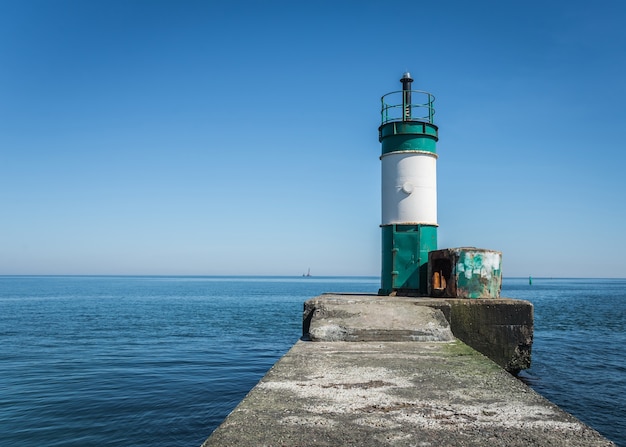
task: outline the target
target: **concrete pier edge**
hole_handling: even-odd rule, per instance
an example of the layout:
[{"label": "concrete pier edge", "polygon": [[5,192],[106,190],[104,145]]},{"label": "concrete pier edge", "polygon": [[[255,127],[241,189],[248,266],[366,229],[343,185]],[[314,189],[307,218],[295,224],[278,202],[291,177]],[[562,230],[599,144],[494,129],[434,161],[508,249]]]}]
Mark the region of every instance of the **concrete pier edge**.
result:
[{"label": "concrete pier edge", "polygon": [[[532,304],[517,300],[458,300],[422,299],[351,294],[325,294],[305,302],[303,317],[303,337],[271,369],[205,442],[202,446],[377,446],[508,446],[565,446],[578,447],[615,446],[597,432],[541,396],[506,371],[529,366],[532,340]],[[484,355],[477,351],[495,343],[499,347]]]}]

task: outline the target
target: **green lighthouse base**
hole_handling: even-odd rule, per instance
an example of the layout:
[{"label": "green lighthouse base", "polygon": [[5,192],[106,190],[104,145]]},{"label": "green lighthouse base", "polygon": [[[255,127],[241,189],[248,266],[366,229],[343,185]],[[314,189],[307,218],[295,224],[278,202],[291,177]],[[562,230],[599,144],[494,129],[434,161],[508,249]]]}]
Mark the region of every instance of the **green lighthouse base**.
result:
[{"label": "green lighthouse base", "polygon": [[423,296],[428,296],[428,253],[437,249],[437,226],[433,225],[411,224],[391,224],[382,226],[382,267],[380,295]]}]

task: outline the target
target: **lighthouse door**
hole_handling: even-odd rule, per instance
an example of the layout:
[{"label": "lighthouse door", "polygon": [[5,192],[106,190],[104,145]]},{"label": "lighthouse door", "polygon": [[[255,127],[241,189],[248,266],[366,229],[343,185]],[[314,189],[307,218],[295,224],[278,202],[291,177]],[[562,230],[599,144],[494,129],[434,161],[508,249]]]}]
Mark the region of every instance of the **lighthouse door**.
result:
[{"label": "lighthouse door", "polygon": [[419,290],[420,282],[420,234],[418,229],[414,227],[406,231],[401,231],[399,227],[394,235],[393,262],[393,287],[395,290],[402,289],[408,289]]}]

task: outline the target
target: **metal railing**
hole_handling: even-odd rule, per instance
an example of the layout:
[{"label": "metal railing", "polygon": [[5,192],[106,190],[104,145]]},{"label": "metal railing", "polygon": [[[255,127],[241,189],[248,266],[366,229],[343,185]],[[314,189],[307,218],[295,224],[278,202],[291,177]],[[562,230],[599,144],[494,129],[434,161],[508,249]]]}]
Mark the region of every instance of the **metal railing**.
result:
[{"label": "metal railing", "polygon": [[428,92],[417,90],[401,90],[388,93],[381,97],[382,106],[381,111],[382,125],[389,122],[406,121],[417,121],[433,123],[433,118],[435,111],[433,104],[435,97]]}]

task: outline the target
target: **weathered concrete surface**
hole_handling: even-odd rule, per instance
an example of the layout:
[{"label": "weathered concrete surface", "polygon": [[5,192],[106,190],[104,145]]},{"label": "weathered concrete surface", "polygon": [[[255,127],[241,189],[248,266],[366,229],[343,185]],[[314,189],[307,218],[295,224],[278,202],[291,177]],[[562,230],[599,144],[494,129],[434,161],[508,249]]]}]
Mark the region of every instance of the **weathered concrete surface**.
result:
[{"label": "weathered concrete surface", "polygon": [[396,447],[423,446],[501,446],[512,447],[545,446],[594,447],[615,445],[596,432],[539,395],[485,357],[461,342],[313,342],[299,341],[268,373],[203,445],[224,447],[267,446],[392,446]]},{"label": "weathered concrete surface", "polygon": [[303,318],[303,336],[314,341],[441,341],[451,340],[450,332],[457,338],[488,357],[513,374],[530,367],[533,330],[533,305],[528,301],[508,299],[449,299],[351,294],[324,294],[305,302]]},{"label": "weathered concrete surface", "polygon": [[313,341],[449,341],[454,339],[450,326],[441,310],[424,306],[416,306],[414,300],[381,298],[376,296],[324,295],[313,300],[309,300],[304,306],[308,306],[304,319],[309,321],[307,335]]},{"label": "weathered concrete surface", "polygon": [[521,370],[529,368],[531,364],[531,354],[534,324],[533,319],[533,305],[528,301],[508,299],[482,299],[476,300],[457,299],[453,300],[445,300],[450,307],[450,323],[452,331],[457,338],[491,359],[508,371],[515,374]]}]

